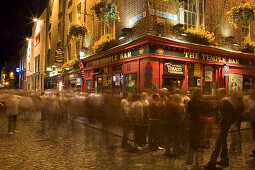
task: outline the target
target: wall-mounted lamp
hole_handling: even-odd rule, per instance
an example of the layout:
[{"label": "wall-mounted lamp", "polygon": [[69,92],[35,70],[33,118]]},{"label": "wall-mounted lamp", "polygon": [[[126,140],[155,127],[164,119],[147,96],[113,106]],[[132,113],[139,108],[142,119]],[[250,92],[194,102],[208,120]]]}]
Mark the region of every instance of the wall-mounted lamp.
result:
[{"label": "wall-mounted lamp", "polygon": [[118,39],[121,40],[127,37],[127,36],[132,34],[132,28],[124,28],[123,30],[122,28],[122,33],[119,37]]}]

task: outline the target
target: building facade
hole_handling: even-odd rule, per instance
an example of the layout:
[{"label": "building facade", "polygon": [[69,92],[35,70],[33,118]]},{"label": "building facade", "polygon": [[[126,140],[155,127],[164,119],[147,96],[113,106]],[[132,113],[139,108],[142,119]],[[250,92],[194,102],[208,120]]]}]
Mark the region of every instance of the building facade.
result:
[{"label": "building facade", "polygon": [[27,41],[26,44],[25,42],[19,52],[19,64],[18,69],[20,70],[16,70],[17,75],[18,73],[19,81],[19,89],[27,89],[26,86],[26,66],[27,62],[26,64],[27,50],[27,44],[28,46]]},{"label": "building facade", "polygon": [[[119,38],[118,42],[119,46],[100,53],[93,54],[81,60],[84,74],[83,91],[101,92],[114,91],[118,93],[125,90],[137,93],[144,91],[152,92],[165,87],[169,89],[178,88],[182,89],[188,94],[193,87],[200,88],[204,95],[213,95],[217,88],[225,87],[228,93],[232,93],[237,90],[248,91],[254,88],[254,78],[255,72],[254,57],[254,53],[242,53],[240,45],[248,33],[254,42],[254,24],[252,21],[248,27],[240,25],[237,29],[233,28],[228,22],[226,12],[233,7],[241,4],[243,2],[237,1],[230,2],[224,1],[219,2],[202,0],[188,1],[184,4],[180,4],[173,1],[158,1],[160,0],[138,1],[129,0],[127,1],[114,1],[117,7],[120,18],[120,22],[115,22],[114,37]],[[180,26],[185,29],[190,28],[194,28],[201,29],[201,24],[209,31],[215,33],[215,39],[214,43],[202,44],[199,42],[193,42],[182,29],[178,28]],[[255,4],[254,0],[252,0],[248,3]],[[98,29],[97,35],[103,30]],[[125,32],[125,30],[131,30],[131,32]],[[232,41],[229,40],[231,36]]]},{"label": "building facade", "polygon": [[[44,55],[40,55],[45,64],[42,68],[46,71],[36,71],[36,58],[34,42],[29,42],[27,54],[27,64],[34,62],[31,66],[27,65],[27,72],[29,89],[67,89],[77,89],[88,92],[102,92],[113,91],[117,93],[125,91],[138,92],[146,91],[152,92],[164,87],[171,89],[176,88],[181,88],[188,94],[193,87],[199,87],[204,95],[212,95],[217,88],[225,87],[230,94],[236,90],[247,91],[254,88],[254,53],[241,52],[241,45],[247,34],[254,42],[255,38],[255,26],[254,22],[244,25],[238,23],[235,29],[229,22],[227,12],[232,8],[243,3],[237,0],[232,1],[208,0],[186,0],[177,2],[173,0],[101,0],[50,0],[44,13],[45,35]],[[203,31],[207,33],[214,33],[215,40],[211,42],[195,41],[187,32],[188,28],[193,28],[197,31]],[[98,51],[97,46],[103,38],[110,37],[114,39],[115,47]],[[70,31],[73,26],[86,27],[86,34],[75,38]],[[105,10],[105,3],[115,11],[114,15],[102,14]],[[255,0],[248,0],[245,2],[255,5]],[[31,41],[35,41],[34,35]],[[42,78],[45,74],[44,83]],[[34,57],[29,58],[29,54]]]},{"label": "building facade", "polygon": [[45,26],[46,20],[46,9],[38,19],[34,21],[34,25],[32,29],[32,36],[28,40],[26,64],[27,65],[26,70],[26,86],[27,90],[35,90],[40,91],[44,89],[45,59],[45,40],[46,30]]}]

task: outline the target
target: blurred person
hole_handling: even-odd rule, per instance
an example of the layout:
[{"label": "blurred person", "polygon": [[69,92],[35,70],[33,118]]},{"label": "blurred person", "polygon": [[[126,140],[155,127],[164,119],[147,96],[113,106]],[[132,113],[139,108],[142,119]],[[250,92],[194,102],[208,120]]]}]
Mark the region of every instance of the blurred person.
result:
[{"label": "blurred person", "polygon": [[18,111],[18,103],[17,96],[12,94],[11,94],[6,98],[5,103],[6,101],[6,112],[8,116],[8,132],[9,134],[13,134],[13,132],[18,132],[16,128],[17,117],[19,112]]},{"label": "blurred person", "polygon": [[188,164],[193,164],[194,162],[194,154],[195,156],[195,166],[197,166],[199,164],[198,159],[198,150],[200,146],[201,130],[202,132],[203,127],[203,123],[202,123],[200,118],[204,111],[203,107],[204,105],[203,101],[202,103],[201,91],[202,90],[198,89],[194,91],[193,92],[192,97],[188,104],[187,111],[187,112],[189,116],[189,132],[188,130],[189,141],[187,157],[186,162]]},{"label": "blurred person", "polygon": [[145,145],[147,141],[147,137],[148,121],[148,106],[149,108],[148,94],[146,92],[142,92],[141,95],[141,101],[143,105],[143,126],[141,130],[142,130],[142,136],[141,136],[143,143],[143,145]]},{"label": "blurred person", "polygon": [[168,97],[166,95],[166,91],[167,93],[166,87],[164,91],[164,89],[159,89],[158,94],[159,94],[159,98],[160,98],[158,103],[159,105],[159,112],[160,116],[159,123],[159,130],[160,128],[158,135],[158,144],[160,149],[163,149],[164,147],[165,142],[164,138],[165,134],[164,136],[165,124],[165,119],[164,119],[166,103],[168,101]]},{"label": "blurred person", "polygon": [[158,102],[160,98],[158,93],[152,95],[152,100],[149,104],[148,112],[149,126],[149,147],[152,149],[157,149],[158,147],[158,138],[159,124],[160,112],[159,107],[160,107]]},{"label": "blurred person", "polygon": [[134,137],[134,148],[138,151],[143,144],[143,140],[142,136],[143,130],[142,132],[143,122],[144,115],[143,108],[143,103],[141,101],[141,95],[137,94],[134,94],[132,98],[131,111],[131,120],[133,125]]},{"label": "blurred person", "polygon": [[[207,169],[216,169],[216,164],[218,164],[227,167],[229,166],[229,161],[227,144],[227,140],[228,132],[232,123],[236,121],[237,114],[233,104],[232,103],[232,98],[230,97],[226,97],[226,89],[222,88],[216,90],[216,96],[218,101],[218,105],[217,107],[218,111],[218,115],[217,115],[220,128],[220,131],[216,140],[214,150],[208,163],[204,168]],[[216,162],[219,154],[221,159],[220,162]]]},{"label": "blurred person", "polygon": [[243,96],[241,92],[235,92],[232,98],[233,98],[232,101],[234,102],[232,102],[236,111],[236,121],[231,125],[230,130],[234,132],[231,133],[231,142],[229,150],[230,153],[235,153],[233,152],[238,151],[240,153],[242,152],[241,141],[241,135],[240,128],[242,120],[242,115],[245,109],[244,103],[243,100]]},{"label": "blurred person", "polygon": [[121,101],[121,113],[122,117],[123,131],[122,146],[124,147],[129,146],[128,142],[129,134],[131,126],[129,118],[130,117],[131,103],[132,96],[131,93],[126,92],[125,91],[123,95],[124,97]]},{"label": "blurred person", "polygon": [[170,148],[171,143],[173,143],[173,151],[171,152],[175,152],[178,151],[178,143],[179,139],[178,132],[180,125],[180,119],[181,121],[180,114],[180,106],[178,102],[180,97],[178,94],[174,94],[166,103],[165,106],[165,110],[162,115],[161,118],[163,122],[164,132],[165,150],[166,150],[164,155],[166,156],[170,156],[171,153]]},{"label": "blurred person", "polygon": [[251,156],[255,157],[255,91],[252,91],[250,97],[250,103],[249,101],[250,105],[249,103],[250,107],[250,121],[252,130],[253,138],[253,148],[252,152],[250,156]]}]

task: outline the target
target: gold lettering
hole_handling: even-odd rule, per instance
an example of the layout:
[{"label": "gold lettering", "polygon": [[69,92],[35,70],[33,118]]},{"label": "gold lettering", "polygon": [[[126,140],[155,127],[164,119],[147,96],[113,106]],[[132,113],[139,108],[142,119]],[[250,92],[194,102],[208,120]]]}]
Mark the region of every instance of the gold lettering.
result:
[{"label": "gold lettering", "polygon": [[233,63],[232,59],[230,58],[229,57],[228,63]]},{"label": "gold lettering", "polygon": [[185,51],[184,53],[185,57],[186,58],[190,57],[188,56],[189,52]]},{"label": "gold lettering", "polygon": [[216,56],[212,56],[211,59],[212,57],[212,61],[217,61],[216,58]]},{"label": "gold lettering", "polygon": [[221,63],[222,62],[226,62],[226,57],[222,57]]},{"label": "gold lettering", "polygon": [[123,60],[123,53],[122,53],[119,55],[121,60],[122,58]]},{"label": "gold lettering", "polygon": [[206,56],[206,60],[211,60],[209,59],[210,55],[207,54]]},{"label": "gold lettering", "polygon": [[131,58],[132,56],[132,52],[128,52],[127,55],[128,58]]},{"label": "gold lettering", "polygon": [[190,52],[190,54],[189,58],[194,58],[195,56],[194,57],[194,52]]},{"label": "gold lettering", "polygon": [[202,59],[205,60],[206,60],[206,54],[202,54]]},{"label": "gold lettering", "polygon": [[199,53],[195,53],[195,59],[199,59]]},{"label": "gold lettering", "polygon": [[240,63],[239,59],[236,59],[236,64],[240,64]]}]

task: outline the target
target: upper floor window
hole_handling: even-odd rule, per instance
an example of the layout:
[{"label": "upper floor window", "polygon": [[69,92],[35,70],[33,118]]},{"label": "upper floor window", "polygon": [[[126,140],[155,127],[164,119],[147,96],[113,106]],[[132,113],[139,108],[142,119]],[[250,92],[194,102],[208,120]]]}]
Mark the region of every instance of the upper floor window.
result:
[{"label": "upper floor window", "polygon": [[195,2],[191,2],[194,0],[187,0],[187,2],[184,6],[184,22],[185,28],[197,27],[202,24],[204,24],[205,2],[205,0],[196,0]]},{"label": "upper floor window", "polygon": [[48,43],[49,41],[48,46],[49,44],[48,48],[51,49],[51,31],[48,36]]},{"label": "upper floor window", "polygon": [[79,3],[77,7],[77,23],[80,24],[81,24],[81,3]]},{"label": "upper floor window", "polygon": [[40,56],[41,55],[35,57],[35,72],[39,72],[39,64]]},{"label": "upper floor window", "polygon": [[68,3],[68,9],[72,4],[72,0],[69,0]]},{"label": "upper floor window", "polygon": [[99,33],[100,37],[99,38],[102,36],[107,35],[105,34],[109,34],[113,35],[114,38],[115,36],[115,20],[111,21],[113,22],[101,22],[99,26],[100,34]]},{"label": "upper floor window", "polygon": [[69,44],[68,47],[68,59],[71,60],[72,59],[71,54],[71,44]]},{"label": "upper floor window", "polygon": [[35,38],[35,46],[37,46],[40,42],[40,32]]}]

